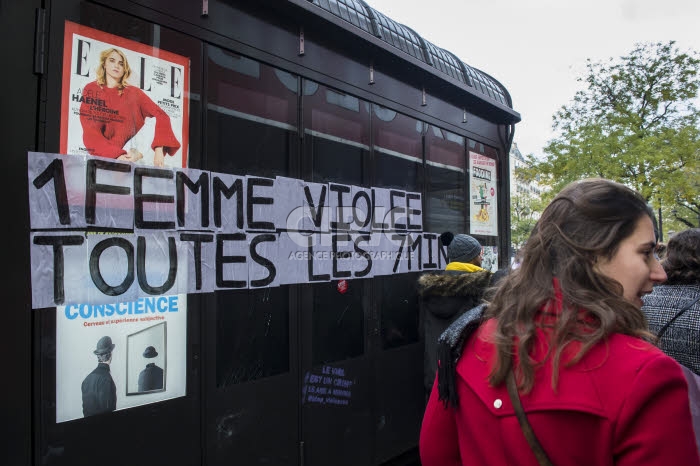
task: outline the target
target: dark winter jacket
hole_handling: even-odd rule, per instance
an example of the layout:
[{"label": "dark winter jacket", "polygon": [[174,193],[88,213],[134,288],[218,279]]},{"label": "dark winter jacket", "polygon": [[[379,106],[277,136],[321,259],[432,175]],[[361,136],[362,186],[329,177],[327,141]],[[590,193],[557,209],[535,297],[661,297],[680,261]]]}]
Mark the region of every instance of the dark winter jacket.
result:
[{"label": "dark winter jacket", "polygon": [[430,393],[435,378],[437,367],[437,355],[436,351],[438,339],[445,329],[462,314],[479,304],[482,300],[485,291],[490,285],[491,278],[493,274],[488,270],[473,272],[440,271],[424,274],[418,280],[418,290],[425,341],[424,364],[424,385],[426,389],[426,393]]},{"label": "dark winter jacket", "polygon": [[[700,302],[696,302],[676,320],[670,325],[659,343],[659,347],[666,353],[690,369],[696,374],[700,375]],[[700,295],[700,285],[656,285],[651,293],[642,298],[644,303],[642,310],[648,319],[650,331],[655,334],[676,315],[678,311],[689,304]]]},{"label": "dark winter jacket", "polygon": [[85,417],[112,411],[116,410],[116,386],[111,376],[109,365],[104,363],[98,363],[98,365],[84,380],[81,385],[83,406],[83,413]]},{"label": "dark winter jacket", "polygon": [[138,391],[140,392],[161,389],[163,388],[164,374],[163,369],[153,363],[149,363],[144,370],[143,369],[139,375],[138,382]]}]

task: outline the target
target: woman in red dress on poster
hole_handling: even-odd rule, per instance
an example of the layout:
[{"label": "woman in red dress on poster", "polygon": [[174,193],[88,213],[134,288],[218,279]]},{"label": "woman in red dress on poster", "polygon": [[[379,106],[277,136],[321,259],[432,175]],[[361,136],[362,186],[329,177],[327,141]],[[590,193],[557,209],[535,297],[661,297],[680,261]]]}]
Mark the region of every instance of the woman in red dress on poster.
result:
[{"label": "woman in red dress on poster", "polygon": [[80,108],[80,119],[83,131],[83,141],[88,152],[93,155],[134,162],[143,158],[143,153],[133,146],[128,151],[123,148],[144,126],[146,118],[152,117],[156,119],[154,136],[151,146],[154,152],[153,166],[163,167],[165,155],[173,155],[179,150],[180,144],[172,130],[169,116],[140,89],[127,83],[132,71],[123,52],[115,48],[110,48],[101,52],[96,81],[87,84],[83,90],[83,101]]}]

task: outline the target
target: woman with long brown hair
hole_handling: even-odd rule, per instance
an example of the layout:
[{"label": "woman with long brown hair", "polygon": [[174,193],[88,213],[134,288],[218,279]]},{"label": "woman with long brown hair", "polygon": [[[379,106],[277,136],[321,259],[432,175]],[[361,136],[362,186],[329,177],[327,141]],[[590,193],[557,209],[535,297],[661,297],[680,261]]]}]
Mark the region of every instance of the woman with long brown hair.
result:
[{"label": "woman with long brown hair", "polygon": [[639,194],[620,184],[600,178],[574,182],[562,190],[545,210],[521,252],[521,265],[502,279],[498,289],[482,315],[478,309],[470,311],[452,325],[440,339],[438,375],[424,417],[419,445],[423,466],[468,465],[700,465],[692,429],[686,382],[678,363],[655,347],[641,308],[642,297],[667,278],[654,252],[657,243],[652,211]]}]

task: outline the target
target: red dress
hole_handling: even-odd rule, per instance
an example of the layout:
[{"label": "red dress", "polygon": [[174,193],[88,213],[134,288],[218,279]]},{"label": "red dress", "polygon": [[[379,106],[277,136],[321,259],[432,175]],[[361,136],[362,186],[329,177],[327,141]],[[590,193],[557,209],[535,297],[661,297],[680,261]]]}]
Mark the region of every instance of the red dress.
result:
[{"label": "red dress", "polygon": [[[521,394],[522,404],[536,436],[554,465],[628,465],[632,466],[663,465],[699,466],[700,462],[691,423],[687,383],[677,362],[652,345],[631,336],[613,334],[607,340],[592,347],[578,363],[565,367],[561,363],[559,380],[556,390],[552,390],[551,377],[552,373],[551,360],[536,371],[534,389],[528,394]],[[537,466],[537,462],[520,428],[505,386],[491,387],[487,380],[496,352],[489,340],[497,323],[490,319],[468,339],[456,367],[456,386],[460,406],[446,408],[438,398],[438,383],[434,385],[424,416],[420,438],[421,466],[503,465]],[[539,326],[532,356],[541,361],[547,349],[548,333]]]},{"label": "red dress", "polygon": [[151,145],[152,150],[162,145],[164,154],[173,155],[180,147],[180,143],[173,133],[169,116],[140,89],[133,86],[127,86],[120,92],[118,88],[101,87],[95,82],[90,82],[83,90],[83,101],[80,107],[80,119],[83,130],[83,141],[88,152],[92,155],[115,158],[128,152],[122,147],[144,126],[145,118],[152,117],[156,119],[154,139]]}]

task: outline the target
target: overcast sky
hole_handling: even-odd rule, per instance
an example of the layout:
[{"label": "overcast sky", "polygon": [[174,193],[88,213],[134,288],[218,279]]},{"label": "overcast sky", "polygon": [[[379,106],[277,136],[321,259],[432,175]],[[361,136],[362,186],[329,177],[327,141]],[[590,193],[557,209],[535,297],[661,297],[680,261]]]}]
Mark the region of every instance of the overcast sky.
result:
[{"label": "overcast sky", "polygon": [[523,154],[543,155],[543,146],[552,138],[552,115],[563,105],[570,101],[580,85],[575,79],[584,73],[587,58],[598,61],[627,54],[636,43],[675,40],[681,49],[700,51],[700,0],[424,0],[366,0],[369,5],[394,20],[409,27],[430,42],[453,53],[466,63],[491,75],[504,85],[511,95],[514,109],[521,114],[522,121],[516,125],[514,140]]}]

